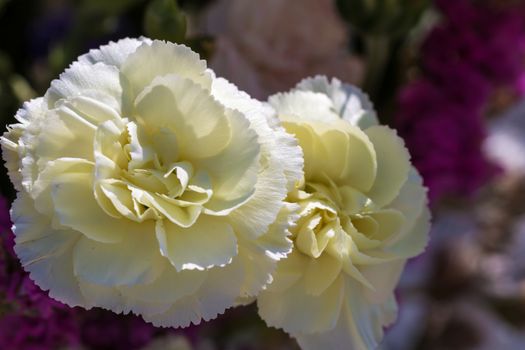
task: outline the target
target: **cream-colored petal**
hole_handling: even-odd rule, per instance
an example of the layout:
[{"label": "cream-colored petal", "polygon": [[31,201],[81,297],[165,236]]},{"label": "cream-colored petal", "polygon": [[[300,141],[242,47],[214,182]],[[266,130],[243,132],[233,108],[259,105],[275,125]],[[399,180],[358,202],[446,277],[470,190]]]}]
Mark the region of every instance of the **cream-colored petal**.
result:
[{"label": "cream-colored petal", "polygon": [[86,305],[78,286],[77,281],[73,273],[72,254],[72,249],[81,235],[73,230],[57,230],[52,228],[49,219],[35,211],[32,199],[26,193],[20,192],[11,209],[11,218],[13,222],[13,231],[15,235],[15,251],[25,270],[29,272],[31,279],[43,290],[49,290],[49,295],[54,298],[71,306]]},{"label": "cream-colored petal", "polygon": [[305,292],[312,295],[317,296],[321,295],[336,279],[339,275],[342,269],[342,261],[327,254],[324,254],[317,258],[311,258],[308,264],[305,268],[304,280],[305,286]]},{"label": "cream-colored petal", "polygon": [[8,125],[8,131],[6,131],[0,139],[0,143],[2,152],[2,157],[5,163],[4,164],[7,170],[8,175],[11,182],[17,191],[23,190],[22,184],[23,180],[21,169],[21,160],[19,155],[19,151],[22,147],[19,145],[19,141],[24,129],[21,124]]},{"label": "cream-colored petal", "polygon": [[297,140],[291,135],[287,133],[281,125],[274,109],[267,104],[264,104],[252,98],[244,92],[237,89],[235,85],[222,78],[217,78],[213,80],[212,89],[212,95],[228,108],[234,109],[245,115],[250,121],[252,127],[257,131],[263,150],[268,148],[272,155],[280,160],[283,169],[288,181],[288,190],[290,191],[294,189],[297,182],[301,181],[303,175],[303,167],[304,163],[301,149],[298,145]]},{"label": "cream-colored petal", "polygon": [[200,205],[181,206],[176,201],[161,195],[151,193],[143,190],[137,187],[131,187],[132,196],[137,202],[149,208],[153,208],[162,214],[167,219],[175,225],[185,228],[190,228],[195,225],[201,214],[202,208]]},{"label": "cream-colored petal", "polygon": [[[213,268],[207,271],[208,275],[206,279],[197,292],[182,298],[175,302],[171,308],[165,312],[156,314],[144,314],[144,319],[152,323],[156,326],[169,327],[185,327],[191,324],[198,324],[203,320],[207,321],[216,317],[219,313],[223,313],[226,309],[234,305],[244,279],[244,269],[242,264],[235,259],[232,263],[220,268]],[[191,271],[194,273],[204,273],[201,271]]]},{"label": "cream-colored petal", "polygon": [[124,285],[133,285],[151,283],[160,276],[164,267],[164,258],[160,256],[158,243],[155,237],[154,222],[141,223],[144,231],[138,234],[127,232],[123,240],[117,243],[102,243],[83,237],[75,246],[73,259],[75,275],[83,280],[93,284],[109,286]]},{"label": "cream-colored petal", "polygon": [[139,284],[131,286],[124,286],[120,288],[121,292],[128,298],[139,299],[146,302],[155,303],[174,303],[184,297],[192,295],[196,293],[209,275],[207,271],[194,271],[188,270],[178,271],[166,261],[163,271],[155,280],[150,283],[144,284]]},{"label": "cream-colored petal", "polygon": [[224,219],[203,215],[191,226],[184,228],[172,223],[167,220],[161,221],[157,221],[156,230],[157,238],[159,242],[162,255],[168,258],[172,264],[178,271],[185,270],[201,270],[210,268],[216,266],[223,266],[229,264],[237,253],[237,242],[235,234],[229,224]]},{"label": "cream-colored petal", "polygon": [[212,76],[206,69],[206,62],[200,59],[198,55],[186,46],[172,43],[155,40],[150,43],[145,43],[139,47],[125,59],[120,68],[122,75],[127,81],[127,88],[130,89],[131,96],[136,96],[157,77],[173,74],[191,80],[209,90],[211,86]]},{"label": "cream-colored petal", "polygon": [[361,343],[365,345],[364,349],[376,349],[384,335],[383,327],[391,322],[391,315],[382,312],[382,305],[369,303],[366,299],[364,291],[359,291],[358,287],[354,281],[348,281],[347,290],[351,297],[346,299],[347,302],[345,307],[347,320],[352,329],[353,327],[358,331],[350,333],[356,340],[356,344]]},{"label": "cream-colored petal", "polygon": [[[196,168],[205,170],[209,175],[213,184],[213,195],[209,202],[205,204],[205,208],[211,215],[224,215],[244,204],[254,193],[259,180],[265,176],[260,170],[261,168],[260,161],[262,160],[261,147],[256,132],[250,128],[250,124],[248,120],[237,111],[227,110],[231,128],[232,138],[228,146],[220,153],[214,156],[199,160],[194,162]],[[279,194],[283,193],[282,189]]]},{"label": "cream-colored petal", "polygon": [[383,303],[392,295],[404,268],[406,261],[405,259],[398,259],[398,260],[387,262],[389,263],[364,266],[361,269],[363,275],[370,283],[374,287],[374,291],[369,289],[365,291],[368,302],[376,304]]},{"label": "cream-colored petal", "polygon": [[273,281],[273,274],[277,265],[277,261],[265,254],[264,250],[253,243],[245,242],[240,241],[237,259],[239,259],[243,265],[245,280],[244,280],[238,295],[237,301],[247,305],[248,299],[255,298],[258,294],[265,286]]},{"label": "cream-colored petal", "polygon": [[292,122],[312,122],[328,124],[339,120],[339,117],[335,111],[332,101],[326,95],[309,91],[292,91],[287,93],[279,93],[269,97],[268,102],[277,112],[281,121]]},{"label": "cream-colored petal", "polygon": [[338,79],[333,78],[329,82],[326,76],[314,76],[316,77],[307,78],[301,81],[296,87],[296,89],[324,94],[330,98],[333,104],[334,109],[340,117],[363,130],[378,123],[377,117],[372,103],[367,95],[361,90],[353,85],[341,83]]},{"label": "cream-colored petal", "polygon": [[429,239],[428,232],[429,234],[431,223],[431,214],[429,209],[426,206],[423,211],[415,223],[411,230],[400,239],[385,249],[387,252],[395,254],[400,257],[408,258],[416,256],[423,252],[428,243]]},{"label": "cream-colored petal", "polygon": [[315,131],[310,124],[293,122],[283,122],[283,125],[287,132],[293,135],[298,141],[303,153],[304,159],[304,175],[307,180],[316,181],[321,181],[324,179],[324,175],[323,171],[324,167],[323,163],[327,153],[325,148]]},{"label": "cream-colored petal", "polygon": [[169,164],[176,163],[179,158],[179,145],[178,138],[175,132],[167,128],[160,128],[152,135],[151,140],[157,156],[160,162],[164,165]]},{"label": "cream-colored petal", "polygon": [[375,148],[365,133],[358,128],[342,124],[339,129],[334,129],[328,130],[321,134],[321,138],[326,150],[326,154],[323,159],[325,163],[324,166],[326,174],[336,183],[340,185],[348,185],[364,193],[370,190],[374,183],[380,162],[377,157]]},{"label": "cream-colored petal", "polygon": [[46,116],[41,122],[41,132],[33,139],[34,154],[40,163],[62,157],[81,158],[93,161],[93,138],[96,130],[94,126],[71,109],[61,105],[60,108],[47,112]]},{"label": "cream-colored petal", "polygon": [[99,285],[86,282],[82,280],[78,280],[78,284],[87,305],[99,307],[117,313],[130,313],[130,308],[126,305],[126,301],[121,293],[119,292],[118,288]]},{"label": "cream-colored petal", "polygon": [[403,237],[401,235],[410,231],[421,214],[424,208],[427,204],[427,189],[423,186],[421,177],[415,168],[411,167],[408,179],[400,190],[399,194],[389,206],[391,208],[399,211],[404,214],[405,222],[401,232],[402,234],[394,238],[391,243]]},{"label": "cream-colored petal", "polygon": [[269,292],[277,294],[284,292],[298,282],[304,274],[305,268],[308,264],[310,258],[297,250],[298,249],[294,249],[286,258],[279,261],[277,269],[273,275],[273,281],[266,288]]},{"label": "cream-colored petal", "polygon": [[269,228],[267,232],[253,241],[242,236],[238,236],[239,242],[239,259],[242,263],[245,271],[245,278],[238,301],[246,303],[248,299],[257,296],[261,289],[269,283],[273,283],[274,273],[277,266],[277,262],[285,258],[291,252],[293,245],[292,241],[287,238],[290,234],[289,229],[293,224],[297,217],[296,213],[298,209],[298,205],[285,203],[279,213],[275,221]]},{"label": "cream-colored petal", "polygon": [[366,193],[378,207],[384,206],[392,202],[398,195],[402,187],[407,180],[410,168],[410,156],[406,148],[402,139],[398,137],[395,131],[385,126],[373,126],[365,131],[367,135],[372,143],[377,155],[377,173],[373,187]]},{"label": "cream-colored petal", "polygon": [[124,217],[131,220],[137,221],[141,221],[141,218],[139,217],[134,209],[134,204],[132,195],[126,183],[122,181],[113,179],[106,179],[99,181],[95,187],[95,192],[97,201],[102,208],[107,214],[116,218]]},{"label": "cream-colored petal", "polygon": [[154,167],[154,161],[156,156],[156,152],[152,146],[151,136],[146,133],[144,129],[140,127],[134,122],[128,122],[126,127],[129,137],[129,155],[130,157],[128,165],[128,170],[137,169],[146,169]]},{"label": "cream-colored petal", "polygon": [[282,133],[276,133],[277,139],[272,139],[272,131],[260,118],[254,112],[246,114],[249,116],[251,126],[258,132],[260,147],[260,166],[256,179],[255,190],[252,197],[243,205],[234,211],[229,215],[230,221],[237,232],[252,238],[260,236],[267,230],[269,225],[274,221],[278,214],[286,195],[288,188],[299,181],[295,176],[301,173],[301,169],[291,168],[300,165],[301,161],[292,159],[290,164],[286,165],[285,158],[288,156],[283,153],[277,155],[277,152],[290,150],[289,156],[293,157],[297,157],[299,150],[294,146],[287,145],[283,146],[276,145],[276,142],[283,142],[288,139]]},{"label": "cream-colored petal", "polygon": [[210,157],[219,153],[227,146],[233,135],[228,118],[223,107],[213,99],[208,91],[194,82],[176,75],[155,78],[137,97],[135,104],[139,120],[150,128],[163,127],[170,129],[174,132],[178,139],[179,152],[182,159],[191,161],[195,159]]},{"label": "cream-colored petal", "polygon": [[342,229],[348,234],[352,236],[352,239],[360,249],[366,250],[373,249],[379,247],[383,242],[369,238],[377,232],[378,226],[377,222],[368,216],[362,216],[359,218],[342,218]]},{"label": "cream-colored petal", "polygon": [[387,241],[393,237],[396,237],[401,231],[404,225],[405,219],[401,212],[391,209],[386,209],[373,212],[367,215],[377,223],[377,229],[374,233],[370,238],[381,241]]},{"label": "cream-colored petal", "polygon": [[339,277],[320,295],[310,295],[306,293],[304,282],[297,283],[281,293],[274,293],[270,291],[263,291],[259,294],[258,301],[259,314],[268,325],[273,327],[282,328],[287,332],[293,334],[297,332],[320,332],[328,330],[334,327],[338,319],[343,299],[343,286],[341,277]]},{"label": "cream-colored petal", "polygon": [[322,218],[320,214],[316,214],[308,221],[299,228],[295,242],[298,249],[302,252],[314,258],[318,258],[323,252],[332,238],[336,236],[337,222],[332,222],[328,224],[324,224],[321,222]]},{"label": "cream-colored petal", "polygon": [[122,90],[119,71],[116,67],[107,65],[103,63],[89,64],[87,63],[75,62],[60,75],[59,79],[53,80],[50,87],[45,94],[44,99],[49,108],[54,108],[59,101],[80,95],[85,96],[95,97],[111,107],[117,111],[121,111],[121,106]]},{"label": "cream-colored petal", "polygon": [[80,95],[70,97],[57,103],[57,108],[62,108],[68,110],[74,111],[78,117],[82,118],[85,123],[89,123],[91,126],[95,127],[107,120],[115,120],[121,118],[119,111],[115,109],[111,106],[91,96],[84,96]]},{"label": "cream-colored petal", "polygon": [[348,215],[352,215],[361,212],[364,207],[368,202],[368,198],[361,192],[356,190],[350,186],[341,186],[337,190],[341,199],[341,207],[344,213]]},{"label": "cream-colored petal", "polygon": [[[357,304],[353,302],[354,298],[351,290],[347,290],[348,295],[346,297],[348,301],[343,304],[340,316],[334,328],[323,332],[315,333],[298,332],[290,334],[296,338],[298,343],[303,350],[316,350],[320,349],[333,350],[358,350],[377,349],[383,334],[382,327],[384,325],[382,317],[384,313],[381,310],[381,305],[361,304]],[[357,302],[362,302],[362,298],[356,297]],[[356,306],[355,310],[351,307]]]},{"label": "cream-colored petal", "polygon": [[125,62],[129,55],[136,51],[136,49],[144,43],[151,44],[151,40],[143,37],[137,39],[133,38],[126,38],[119,40],[116,42],[111,42],[96,49],[91,49],[88,53],[83,55],[78,58],[78,62],[93,64],[100,62],[113,66],[120,67]]},{"label": "cream-colored petal", "polygon": [[286,257],[292,251],[293,244],[289,237],[291,234],[289,231],[295,224],[299,216],[298,215],[299,206],[296,204],[284,202],[284,204],[279,212],[277,217],[273,223],[271,224],[266,233],[258,238],[256,242],[258,246],[262,248],[268,256],[275,260],[279,260]]},{"label": "cream-colored petal", "polygon": [[93,197],[93,191],[91,181],[91,174],[81,173],[65,174],[51,184],[52,188],[51,192],[56,216],[61,224],[71,228],[80,232],[90,239],[105,243],[113,243],[120,242],[128,234],[140,234],[144,232],[144,227],[139,223],[128,220],[118,219],[111,217],[104,212]]},{"label": "cream-colored petal", "polygon": [[59,182],[62,177],[68,174],[83,174],[90,173],[93,168],[93,164],[87,160],[76,158],[61,158],[48,162],[38,176],[32,187],[30,194],[35,201],[34,204],[37,211],[51,218],[55,215],[52,197],[53,183]]},{"label": "cream-colored petal", "polygon": [[123,120],[108,120],[97,127],[93,141],[94,158],[96,165],[94,176],[96,179],[117,178],[122,177],[122,170],[127,168],[128,161],[128,157],[120,142],[122,136],[127,126]]},{"label": "cream-colored petal", "polygon": [[45,110],[43,98],[37,98],[24,103],[22,107],[16,113],[15,118],[19,123],[6,126],[7,130],[0,139],[0,143],[5,164],[10,179],[16,190],[20,191],[24,187],[29,191],[33,182],[36,178],[36,165],[31,149],[32,142],[28,144],[25,144],[23,135],[29,132],[33,133],[39,131],[32,128],[28,131],[28,125],[33,121],[42,118],[45,113]]}]

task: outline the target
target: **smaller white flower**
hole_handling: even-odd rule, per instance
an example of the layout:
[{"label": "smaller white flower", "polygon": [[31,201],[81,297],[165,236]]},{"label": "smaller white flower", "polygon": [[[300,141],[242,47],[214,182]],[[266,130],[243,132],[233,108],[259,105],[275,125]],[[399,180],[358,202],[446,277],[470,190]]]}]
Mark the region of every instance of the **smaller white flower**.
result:
[{"label": "smaller white flower", "polygon": [[335,79],[330,82],[323,76],[304,80],[292,92],[271,96],[269,102],[276,110],[286,130],[295,135],[304,152],[304,179],[288,196],[287,201],[300,205],[299,218],[291,231],[294,248],[288,258],[279,262],[274,281],[258,297],[259,314],[269,325],[283,329],[295,338],[303,349],[357,350],[376,349],[383,336],[383,328],[396,320],[397,307],[393,292],[407,259],[421,253],[427,244],[430,218],[425,189],[417,172],[411,165],[409,154],[402,141],[391,128],[377,125],[377,119],[369,99],[357,88],[342,84]]}]

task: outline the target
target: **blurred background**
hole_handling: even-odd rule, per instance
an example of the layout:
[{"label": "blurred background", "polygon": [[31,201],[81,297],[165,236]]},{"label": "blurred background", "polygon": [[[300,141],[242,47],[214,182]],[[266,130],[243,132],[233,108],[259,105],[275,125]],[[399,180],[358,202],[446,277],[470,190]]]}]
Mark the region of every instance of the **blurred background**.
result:
[{"label": "blurred background", "polygon": [[[44,94],[49,85],[76,57],[111,40],[142,36],[184,43],[208,60],[210,67],[253,96],[263,100],[275,92],[288,90],[304,77],[321,74],[360,86],[371,96],[382,122],[395,128],[404,139],[428,189],[434,220],[429,249],[409,263],[396,292],[400,305],[399,321],[388,330],[382,349],[401,350],[432,349],[525,349],[525,0],[301,0],[0,0],[0,122],[4,130],[24,101]],[[265,327],[253,305],[229,311],[216,320],[182,330],[155,329],[137,317],[117,315],[101,310],[72,309],[50,299],[31,282],[13,255],[8,208],[15,195],[4,168],[0,169],[0,349],[118,349],[229,350],[298,349],[294,341],[278,330]]]}]

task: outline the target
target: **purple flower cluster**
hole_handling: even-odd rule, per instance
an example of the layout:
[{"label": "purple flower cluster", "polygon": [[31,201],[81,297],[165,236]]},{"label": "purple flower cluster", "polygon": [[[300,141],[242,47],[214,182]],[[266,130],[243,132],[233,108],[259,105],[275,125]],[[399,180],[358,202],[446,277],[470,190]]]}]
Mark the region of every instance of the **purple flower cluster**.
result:
[{"label": "purple flower cluster", "polygon": [[495,88],[506,86],[515,87],[517,93],[525,93],[525,14],[522,8],[496,8],[483,3],[466,0],[436,0],[435,4],[443,15],[443,21],[430,32],[422,47],[421,56],[421,76],[401,90],[399,97],[399,112],[395,121],[400,134],[404,137],[412,155],[414,164],[422,174],[429,191],[430,198],[433,202],[444,195],[468,195],[485,183],[497,171],[485,158],[480,148],[485,136],[484,112],[489,99]]},{"label": "purple flower cluster", "polygon": [[118,350],[139,349],[143,347],[151,341],[157,332],[162,334],[162,330],[157,330],[151,324],[147,323],[137,316],[133,315],[118,315],[110,311],[99,309],[95,309],[88,311],[82,310],[81,330],[80,339],[82,344],[89,349],[105,350]]},{"label": "purple flower cluster", "polygon": [[11,223],[9,219],[7,202],[0,196],[0,240],[1,244],[0,255],[0,349],[42,350],[77,345],[79,329],[77,319],[74,310],[50,298],[33,283],[17,262],[13,249],[14,244],[13,235],[10,230]]},{"label": "purple flower cluster", "polygon": [[10,230],[11,224],[9,218],[7,202],[0,196],[0,349],[35,350],[45,350],[80,346],[89,349],[106,349],[119,350],[138,349],[148,344],[155,335],[158,330],[135,315],[122,316],[100,309],[87,311],[82,309],[72,308],[50,298],[48,294],[35,285],[28,275],[21,267],[14,253],[14,236]]}]

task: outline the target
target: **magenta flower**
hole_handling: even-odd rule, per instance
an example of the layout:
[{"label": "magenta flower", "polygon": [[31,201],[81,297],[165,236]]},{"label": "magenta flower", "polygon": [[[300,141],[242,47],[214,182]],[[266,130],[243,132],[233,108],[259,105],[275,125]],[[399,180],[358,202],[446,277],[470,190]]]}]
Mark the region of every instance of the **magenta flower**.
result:
[{"label": "magenta flower", "polygon": [[517,93],[524,89],[523,78],[525,71],[525,14],[512,8],[497,10],[486,5],[474,4],[468,0],[436,0],[436,4],[443,14],[444,20],[430,32],[422,47],[422,76],[401,90],[398,100],[399,110],[395,123],[411,152],[415,165],[421,173],[430,191],[429,195],[432,203],[444,195],[469,195],[489,180],[496,172],[496,168],[487,161],[481,150],[481,146],[486,134],[484,116],[484,111],[494,89],[503,86],[515,87]]}]

